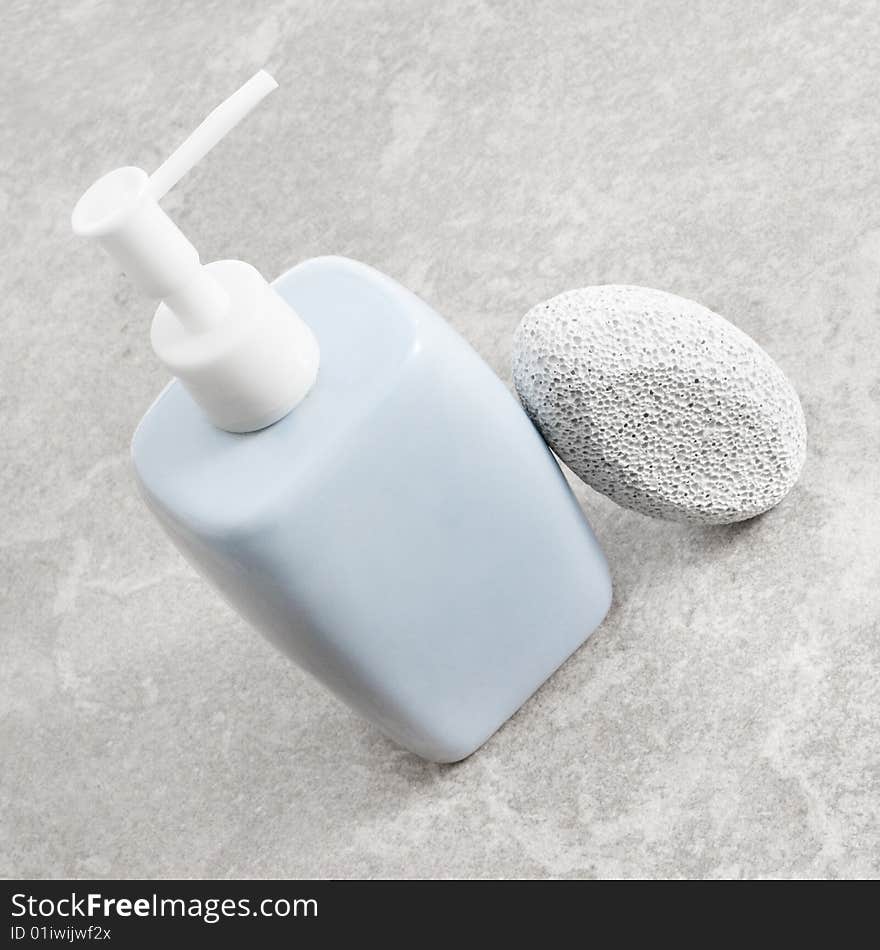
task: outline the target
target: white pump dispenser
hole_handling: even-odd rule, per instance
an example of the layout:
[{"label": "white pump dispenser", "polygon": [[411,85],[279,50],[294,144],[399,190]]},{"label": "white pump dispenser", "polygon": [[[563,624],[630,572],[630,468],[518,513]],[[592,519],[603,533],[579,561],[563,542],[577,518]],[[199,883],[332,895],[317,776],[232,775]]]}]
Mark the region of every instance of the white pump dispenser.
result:
[{"label": "white pump dispenser", "polygon": [[[97,238],[147,292],[163,299],[153,322],[152,345],[179,380],[166,387],[139,422],[130,451],[141,496],[180,551],[245,619],[355,710],[407,748],[434,761],[455,761],[472,753],[577,648],[605,615],[612,595],[603,554],[552,455],[508,388],[453,329],[416,295],[364,264],[331,255],[302,261],[268,285],[251,266],[231,261],[201,266],[197,252],[159,207],[158,198],[276,84],[262,72],[216,111],[152,177],[136,167],[117,169],[91,187],[73,213],[74,231]],[[312,387],[318,368],[318,340],[321,348],[321,379],[291,415],[261,432],[234,436],[223,430],[253,431],[283,417]]]},{"label": "white pump dispenser", "polygon": [[278,84],[262,69],[209,115],[181,146],[150,176],[137,167],[120,167],[97,180],[81,197],[71,217],[75,234],[96,238],[147,295],[162,300],[152,321],[151,338],[156,355],[183,384],[217,427],[233,432],[250,432],[277,422],[299,403],[315,383],[319,361],[318,343],[311,330],[255,269],[242,261],[219,261],[202,266],[198,252],[158,204],[163,195]]}]

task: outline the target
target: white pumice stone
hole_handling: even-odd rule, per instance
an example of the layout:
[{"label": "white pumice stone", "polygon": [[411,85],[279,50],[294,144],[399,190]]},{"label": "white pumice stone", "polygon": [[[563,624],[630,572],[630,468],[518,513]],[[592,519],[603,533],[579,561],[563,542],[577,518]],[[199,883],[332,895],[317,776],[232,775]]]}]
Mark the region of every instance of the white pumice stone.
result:
[{"label": "white pumice stone", "polygon": [[694,302],[660,291],[637,286],[607,285],[568,291],[530,309],[519,325],[514,338],[513,378],[520,401],[552,449],[584,482],[621,505],[647,515],[682,522],[724,524],[752,518],[777,504],[795,484],[806,456],[806,426],[798,396],[781,370],[756,342],[719,315]]}]

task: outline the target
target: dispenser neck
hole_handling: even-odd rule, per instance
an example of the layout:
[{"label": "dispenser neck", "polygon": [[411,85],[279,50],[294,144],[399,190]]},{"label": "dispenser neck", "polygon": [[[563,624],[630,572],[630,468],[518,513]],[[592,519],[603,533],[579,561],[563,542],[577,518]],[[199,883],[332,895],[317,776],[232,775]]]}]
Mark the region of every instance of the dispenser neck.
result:
[{"label": "dispenser neck", "polygon": [[230,301],[222,287],[202,266],[197,250],[159,205],[154,196],[150,179],[142,169],[124,166],[105,175],[90,187],[77,204],[72,221],[74,232],[96,238],[103,248],[117,260],[127,275],[151,298],[164,300],[185,326],[197,333],[221,325]]},{"label": "dispenser neck", "polygon": [[164,302],[186,328],[195,333],[207,331],[218,327],[226,320],[230,306],[230,298],[222,285],[201,265],[190,281],[182,285],[176,290],[165,295]]}]

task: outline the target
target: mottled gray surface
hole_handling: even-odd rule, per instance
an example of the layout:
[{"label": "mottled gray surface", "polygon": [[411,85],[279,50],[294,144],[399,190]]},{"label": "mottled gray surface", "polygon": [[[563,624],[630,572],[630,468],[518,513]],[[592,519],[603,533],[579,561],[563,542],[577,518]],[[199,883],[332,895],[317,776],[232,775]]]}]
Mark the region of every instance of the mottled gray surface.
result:
[{"label": "mottled gray surface", "polygon": [[[0,691],[0,871],[6,875],[249,876],[829,876],[880,875],[880,540],[878,385],[880,262],[880,11],[877,4],[636,4],[266,3],[51,3],[5,3],[0,14],[0,166],[2,337]],[[569,287],[611,282],[652,285],[704,302],[761,342],[796,384],[807,416],[811,447],[801,482],[777,510],[735,528],[698,529],[650,521],[587,490],[579,493],[614,568],[616,602],[604,626],[483,750],[458,767],[429,766],[398,750],[332,700],[231,615],[167,543],[136,495],[126,455],[130,432],[165,380],[148,344],[149,307],[95,250],[69,235],[68,214],[79,192],[98,174],[126,161],[152,168],[218,98],[265,62],[283,88],[166,201],[206,258],[242,256],[272,276],[299,259],[330,251],[365,260],[408,284],[446,315],[506,379],[513,327],[530,305]]]}]

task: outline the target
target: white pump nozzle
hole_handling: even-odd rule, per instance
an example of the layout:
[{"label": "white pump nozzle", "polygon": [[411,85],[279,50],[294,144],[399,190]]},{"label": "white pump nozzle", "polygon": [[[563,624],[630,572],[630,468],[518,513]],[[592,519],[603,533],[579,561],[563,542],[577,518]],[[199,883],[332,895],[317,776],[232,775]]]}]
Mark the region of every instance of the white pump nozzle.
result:
[{"label": "white pump nozzle", "polygon": [[240,88],[212,111],[198,127],[150,177],[150,189],[157,202],[230,131],[243,119],[270,93],[278,88],[278,84],[268,72],[260,70]]},{"label": "white pump nozzle", "polygon": [[154,318],[151,336],[157,355],[183,383],[217,426],[242,433],[264,427],[283,417],[305,396],[315,381],[319,359],[317,342],[308,327],[251,266],[239,261],[224,261],[202,266],[197,251],[158,204],[158,200],[278,84],[262,70],[212,112],[151,177],[135,166],[116,169],[96,181],[78,201],[72,216],[73,232],[97,239],[147,295],[164,300]]}]

